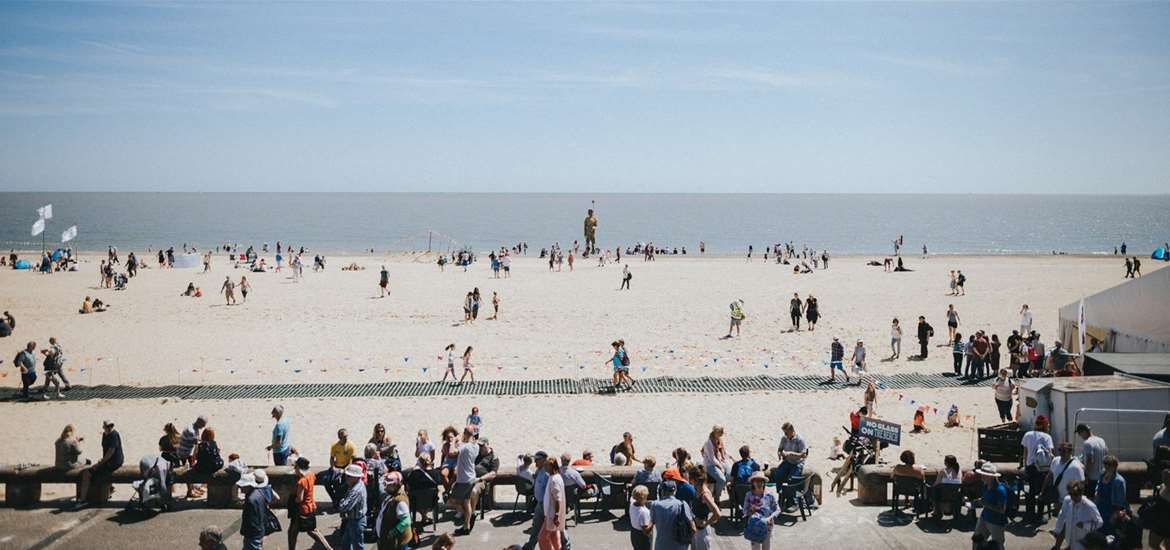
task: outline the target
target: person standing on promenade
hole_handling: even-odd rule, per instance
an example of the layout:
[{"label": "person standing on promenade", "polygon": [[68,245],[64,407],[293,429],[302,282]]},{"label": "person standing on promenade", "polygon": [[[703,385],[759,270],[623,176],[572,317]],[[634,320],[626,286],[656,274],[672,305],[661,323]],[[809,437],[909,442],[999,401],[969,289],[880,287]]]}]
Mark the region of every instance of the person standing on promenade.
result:
[{"label": "person standing on promenade", "polygon": [[287,460],[290,453],[289,434],[289,424],[287,420],[283,419],[284,411],[283,405],[279,405],[274,406],[271,412],[271,416],[275,421],[272,431],[272,436],[270,444],[266,449],[272,452],[274,465],[281,466],[287,465]]}]

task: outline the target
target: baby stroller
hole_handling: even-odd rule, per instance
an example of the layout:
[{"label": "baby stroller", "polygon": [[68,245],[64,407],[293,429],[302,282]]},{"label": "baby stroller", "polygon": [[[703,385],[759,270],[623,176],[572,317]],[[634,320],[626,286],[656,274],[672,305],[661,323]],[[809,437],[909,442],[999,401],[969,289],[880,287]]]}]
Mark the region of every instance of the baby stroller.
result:
[{"label": "baby stroller", "polygon": [[[876,456],[874,452],[872,441],[867,437],[852,434],[849,429],[843,428],[852,435],[843,444],[843,449],[848,455],[844,463],[838,468],[836,477],[832,483],[830,488],[837,496],[841,496],[846,490],[846,481],[849,485],[849,490],[853,489],[853,481],[859,473],[861,466],[876,463]],[[882,447],[887,446],[883,442]]]},{"label": "baby stroller", "polygon": [[139,468],[143,479],[133,482],[132,486],[134,491],[127,505],[127,510],[138,510],[144,512],[148,512],[156,508],[161,511],[170,511],[172,504],[171,492],[172,478],[171,464],[160,455],[146,455],[139,461]]}]

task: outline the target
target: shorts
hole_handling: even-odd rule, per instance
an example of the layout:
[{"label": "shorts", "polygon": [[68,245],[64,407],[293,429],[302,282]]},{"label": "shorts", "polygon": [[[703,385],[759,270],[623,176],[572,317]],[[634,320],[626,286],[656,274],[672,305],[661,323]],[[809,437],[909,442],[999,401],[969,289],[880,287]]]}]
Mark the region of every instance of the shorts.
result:
[{"label": "shorts", "polygon": [[294,516],[290,519],[290,523],[296,526],[299,531],[306,532],[316,530],[317,524],[315,514],[311,513],[307,514],[303,514],[298,510]]},{"label": "shorts", "polygon": [[388,285],[388,281],[380,281],[379,286],[382,288],[386,288]]},{"label": "shorts", "polygon": [[835,360],[830,362],[830,366],[832,370],[833,369],[844,371],[843,362],[839,360]]},{"label": "shorts", "polygon": [[456,483],[453,487],[450,496],[450,498],[458,500],[465,500],[469,498],[475,483]]},{"label": "shorts", "polygon": [[957,328],[958,324],[956,321],[948,321],[947,326],[953,328]]},{"label": "shorts", "polygon": [[731,326],[735,327],[739,327],[742,323],[742,319],[738,319],[732,318],[731,321]]}]

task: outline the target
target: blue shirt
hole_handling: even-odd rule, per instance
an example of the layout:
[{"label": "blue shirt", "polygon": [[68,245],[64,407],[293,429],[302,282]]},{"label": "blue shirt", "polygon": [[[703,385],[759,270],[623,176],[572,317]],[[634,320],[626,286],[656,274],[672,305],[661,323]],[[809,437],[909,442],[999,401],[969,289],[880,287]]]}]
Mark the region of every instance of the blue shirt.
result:
[{"label": "blue shirt", "polygon": [[[534,499],[542,503],[549,477],[549,476],[544,468],[540,468],[534,480]],[[550,460],[554,460],[556,458],[550,458]]]},{"label": "blue shirt", "polygon": [[693,502],[697,495],[696,490],[692,484],[685,482],[678,482],[677,489],[675,495],[677,499],[690,504]]},{"label": "blue shirt", "polygon": [[676,518],[681,514],[685,514],[687,518],[693,520],[693,514],[688,506],[684,506],[683,502],[673,497],[669,497],[657,500],[650,503],[651,520],[656,532],[654,550],[686,550],[690,546],[676,543],[673,535]]},{"label": "blue shirt", "polygon": [[289,450],[289,442],[288,437],[289,425],[287,420],[281,419],[276,422],[272,430],[273,441],[279,440],[279,445],[274,445],[273,450],[275,452],[285,452]]},{"label": "blue shirt", "polygon": [[984,487],[982,493],[982,497],[985,504],[981,514],[981,519],[989,523],[1002,526],[1007,524],[1005,513],[995,511],[986,506],[988,504],[996,505],[998,507],[1005,507],[1007,500],[1007,490],[1004,484],[997,481],[991,488]]}]

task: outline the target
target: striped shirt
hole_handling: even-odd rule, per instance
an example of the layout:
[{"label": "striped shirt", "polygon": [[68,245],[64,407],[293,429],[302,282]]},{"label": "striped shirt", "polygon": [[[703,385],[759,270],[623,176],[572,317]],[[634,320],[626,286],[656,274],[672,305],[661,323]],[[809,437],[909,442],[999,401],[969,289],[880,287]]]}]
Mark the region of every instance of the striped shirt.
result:
[{"label": "striped shirt", "polygon": [[189,425],[183,430],[176,454],[181,458],[189,457],[193,455],[193,450],[197,445],[199,438],[199,434],[200,430],[196,429],[193,425]]}]

